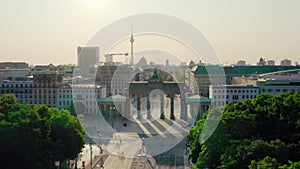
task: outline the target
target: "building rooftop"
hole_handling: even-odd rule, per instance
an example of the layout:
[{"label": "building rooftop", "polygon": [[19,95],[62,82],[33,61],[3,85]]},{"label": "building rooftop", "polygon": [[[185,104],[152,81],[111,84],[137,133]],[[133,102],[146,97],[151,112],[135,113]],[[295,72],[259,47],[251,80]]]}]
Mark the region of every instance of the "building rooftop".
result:
[{"label": "building rooftop", "polygon": [[280,66],[276,65],[272,66],[224,66],[224,67],[216,65],[209,65],[205,66],[199,65],[197,66],[195,66],[192,70],[193,73],[198,74],[223,74],[225,73],[226,75],[231,74],[240,75],[244,75],[263,74],[273,72],[288,70],[296,69],[300,69],[300,66]]},{"label": "building rooftop", "polygon": [[215,88],[224,88],[222,87],[227,88],[249,88],[249,87],[253,88],[257,88],[257,86],[245,84],[235,85],[237,84],[234,85],[231,84],[227,85],[219,85],[217,86],[209,85]]}]

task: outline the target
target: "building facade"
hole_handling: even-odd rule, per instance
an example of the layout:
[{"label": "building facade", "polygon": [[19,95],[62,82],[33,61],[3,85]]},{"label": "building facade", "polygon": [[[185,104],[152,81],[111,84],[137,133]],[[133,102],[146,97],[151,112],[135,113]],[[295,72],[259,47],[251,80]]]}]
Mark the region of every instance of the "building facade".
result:
[{"label": "building facade", "polygon": [[106,87],[104,86],[92,84],[77,84],[73,85],[67,84],[68,85],[61,86],[57,89],[58,93],[57,98],[57,108],[60,109],[65,109],[70,111],[72,103],[75,107],[75,111],[79,111],[76,113],[91,114],[95,114],[98,112],[98,108],[97,99],[103,98],[106,97]]},{"label": "building facade", "polygon": [[216,86],[210,85],[209,88],[209,98],[211,98],[215,102],[211,104],[215,107],[218,107],[223,106],[231,102],[239,102],[248,99],[252,100],[256,98],[259,94],[259,89],[257,86],[245,85],[224,85]]},{"label": "building facade", "polygon": [[267,93],[276,95],[277,94],[293,92],[300,92],[300,79],[288,80],[278,80],[272,79],[274,80],[261,80],[257,82],[257,86],[259,87],[260,93]]},{"label": "building facade", "polygon": [[57,93],[57,89],[62,82],[62,78],[63,78],[62,74],[57,73],[53,72],[40,72],[42,73],[37,73],[33,75],[33,88],[34,86],[33,93],[33,104],[45,104],[49,106],[50,107],[56,107]]},{"label": "building facade", "polygon": [[2,95],[10,93],[13,94],[18,98],[19,102],[25,102],[31,104],[35,103],[34,102],[34,96],[33,98],[34,88],[33,81],[12,81],[6,80],[0,82],[0,93],[1,97]]}]

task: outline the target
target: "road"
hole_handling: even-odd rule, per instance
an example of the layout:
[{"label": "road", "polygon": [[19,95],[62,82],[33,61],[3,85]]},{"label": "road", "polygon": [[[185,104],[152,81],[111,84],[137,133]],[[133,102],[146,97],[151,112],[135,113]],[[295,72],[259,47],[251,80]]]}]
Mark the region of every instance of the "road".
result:
[{"label": "road", "polygon": [[[178,118],[174,121],[168,119],[170,110],[169,106],[165,107],[166,120],[159,119],[159,110],[154,106],[152,113],[154,120],[150,120],[146,118],[146,112],[142,113],[142,118],[138,119],[134,116],[129,120],[126,121],[126,126],[118,127],[117,131],[110,127],[110,125],[103,122],[98,117],[88,116],[85,118],[86,124],[89,124],[87,128],[89,135],[95,143],[102,145],[106,153],[104,164],[104,168],[113,169],[120,169],[118,168],[127,169],[168,169],[185,168],[183,167],[178,167],[177,159],[172,157],[156,158],[156,156],[167,151],[178,144],[182,140],[184,139],[186,134],[192,125],[191,121],[184,121]],[[83,150],[81,159],[78,163],[81,168],[81,161],[85,161],[88,165],[90,161],[90,151],[87,145]],[[175,104],[175,112],[176,118],[180,116],[179,104]],[[100,154],[98,149],[95,145],[93,148],[93,158]],[[183,155],[178,153],[186,147],[180,145],[181,150],[174,152],[178,155]],[[177,102],[178,98],[174,100]],[[166,99],[165,103],[167,103]]]}]

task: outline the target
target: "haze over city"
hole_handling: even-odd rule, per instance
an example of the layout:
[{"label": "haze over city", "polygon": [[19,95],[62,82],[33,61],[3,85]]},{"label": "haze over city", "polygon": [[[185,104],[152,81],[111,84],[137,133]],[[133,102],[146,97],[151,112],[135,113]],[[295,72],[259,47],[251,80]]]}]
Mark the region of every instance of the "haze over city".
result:
[{"label": "haze over city", "polygon": [[[300,51],[299,45],[300,39],[300,24],[298,21],[300,14],[298,10],[300,2],[296,0],[280,1],[281,0],[249,1],[240,1],[236,0],[222,1],[204,1],[192,0],[187,2],[183,2],[178,0],[161,2],[157,0],[149,1],[128,0],[130,1],[112,0],[66,0],[40,1],[30,0],[26,1],[8,0],[3,0],[0,9],[1,13],[0,18],[2,25],[0,28],[0,46],[1,44],[0,57],[0,61],[25,61],[31,64],[59,64],[76,63],[76,47],[84,45],[100,29],[113,21],[126,16],[139,13],[150,12],[169,14],[183,19],[195,26],[198,29],[208,38],[215,47],[221,59],[225,63],[232,64],[240,60],[244,60],[248,63],[255,64],[260,57],[275,60],[278,65],[282,59],[288,58],[294,62],[299,61]],[[115,52],[129,52],[130,48],[129,40],[127,42],[128,46],[125,45]],[[163,43],[153,40],[155,44],[163,49],[166,47]],[[149,43],[141,40],[134,43],[137,51],[142,49],[137,48],[139,43]],[[188,57],[183,56],[182,61],[190,61]],[[187,54],[182,51],[182,55]]]},{"label": "haze over city", "polygon": [[172,169],[188,169],[211,168],[234,169],[246,168],[253,169],[300,169],[300,21],[300,0],[206,0],[163,0],[46,0],[2,0],[0,7],[0,152],[0,169]]}]

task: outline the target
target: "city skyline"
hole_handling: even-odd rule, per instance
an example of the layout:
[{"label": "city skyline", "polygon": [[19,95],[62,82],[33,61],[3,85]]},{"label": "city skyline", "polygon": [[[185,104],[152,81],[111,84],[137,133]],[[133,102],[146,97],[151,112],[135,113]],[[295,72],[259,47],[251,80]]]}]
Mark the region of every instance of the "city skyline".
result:
[{"label": "city skyline", "polygon": [[[183,3],[179,1],[172,1],[172,3],[156,1],[146,2],[141,2],[134,0],[127,1],[111,0],[92,0],[56,1],[40,2],[32,0],[28,1],[3,1],[0,18],[4,26],[0,28],[1,39],[0,42],[1,46],[0,57],[0,61],[24,61],[33,64],[45,64],[49,63],[60,64],[76,63],[76,48],[79,46],[84,46],[89,39],[100,29],[113,21],[126,16],[139,13],[149,12],[162,13],[175,16],[183,19],[192,24],[204,34],[205,34],[214,46],[224,64],[231,64],[235,63],[239,60],[244,60],[248,63],[255,64],[261,56],[267,60],[272,59],[278,64],[285,58],[292,60],[293,64],[299,61],[300,49],[298,46],[300,40],[299,35],[300,25],[297,21],[300,15],[296,7],[300,5],[300,2],[295,0],[285,1],[275,1],[267,0],[262,2],[260,1],[242,2],[234,0],[224,2],[210,1],[189,1],[189,3]],[[127,51],[116,51],[119,52],[130,52],[129,38],[126,42],[128,48]],[[183,61],[187,61],[191,59],[183,58]],[[135,45],[142,42],[135,41]]]}]

